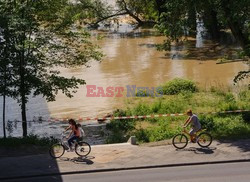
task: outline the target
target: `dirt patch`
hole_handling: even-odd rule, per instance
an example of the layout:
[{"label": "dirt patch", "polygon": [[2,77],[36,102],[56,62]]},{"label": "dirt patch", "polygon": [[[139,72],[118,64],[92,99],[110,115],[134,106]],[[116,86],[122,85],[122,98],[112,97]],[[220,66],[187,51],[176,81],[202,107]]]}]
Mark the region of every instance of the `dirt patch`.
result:
[{"label": "dirt patch", "polygon": [[172,140],[171,139],[169,140],[164,140],[155,142],[145,143],[140,144],[140,146],[150,147],[161,146],[168,145],[172,145]]},{"label": "dirt patch", "polygon": [[100,155],[96,155],[95,160],[95,162],[102,163],[112,162],[113,161],[119,158],[127,157],[131,155],[131,151],[127,149],[121,149],[123,150],[117,149],[115,150],[108,150],[99,154]]}]

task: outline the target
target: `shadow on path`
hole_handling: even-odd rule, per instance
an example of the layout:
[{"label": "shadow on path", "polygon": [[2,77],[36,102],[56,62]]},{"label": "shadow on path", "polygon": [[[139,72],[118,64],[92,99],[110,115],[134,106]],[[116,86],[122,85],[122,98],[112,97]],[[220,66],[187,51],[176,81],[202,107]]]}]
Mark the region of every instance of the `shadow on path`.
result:
[{"label": "shadow on path", "polygon": [[196,154],[213,154],[214,152],[214,150],[218,149],[215,147],[202,148],[190,147],[191,148],[180,149],[176,149],[176,151],[191,151],[195,153]]},{"label": "shadow on path", "polygon": [[222,144],[226,144],[224,143],[229,144],[230,144],[230,146],[239,148],[242,152],[250,152],[250,139],[240,139],[242,140],[232,141],[222,140],[218,141]]},{"label": "shadow on path", "polygon": [[85,157],[75,157],[71,158],[65,157],[61,157],[60,160],[65,161],[69,161],[79,164],[84,164],[84,163],[88,165],[91,165],[95,163],[90,159],[94,159],[96,157],[92,156],[87,156]]},{"label": "shadow on path", "polygon": [[[55,174],[59,174],[60,170],[57,161],[51,158],[50,156],[42,154],[42,155],[21,156],[13,157],[6,157],[0,158],[0,181],[17,181],[21,180],[21,182],[25,178],[35,176],[47,175],[52,173]],[[52,176],[48,177],[50,181],[61,182],[63,181],[61,176],[57,175],[56,177]]]}]

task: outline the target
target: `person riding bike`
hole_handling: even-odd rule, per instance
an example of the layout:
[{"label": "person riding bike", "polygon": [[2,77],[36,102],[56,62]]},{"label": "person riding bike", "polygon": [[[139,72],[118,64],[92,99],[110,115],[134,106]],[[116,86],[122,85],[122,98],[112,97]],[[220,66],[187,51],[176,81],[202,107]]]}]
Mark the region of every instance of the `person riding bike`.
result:
[{"label": "person riding bike", "polygon": [[196,141],[196,133],[201,129],[201,125],[197,116],[198,115],[193,114],[191,109],[189,110],[185,113],[189,116],[184,125],[184,128],[186,128],[190,123],[192,128],[189,132],[190,137],[191,141],[191,142],[195,143]]},{"label": "person riding bike", "polygon": [[66,132],[67,130],[71,129],[71,131],[67,138],[68,138],[68,140],[69,150],[67,151],[71,151],[73,150],[72,147],[73,141],[79,139],[80,137],[80,129],[76,123],[75,120],[71,119],[69,119],[69,122],[68,122],[70,126],[65,129]]}]

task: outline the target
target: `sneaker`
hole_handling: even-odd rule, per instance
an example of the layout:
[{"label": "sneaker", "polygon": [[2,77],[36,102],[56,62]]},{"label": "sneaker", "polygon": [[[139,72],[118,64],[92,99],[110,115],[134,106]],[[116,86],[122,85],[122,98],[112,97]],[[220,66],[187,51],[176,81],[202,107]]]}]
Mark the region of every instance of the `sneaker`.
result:
[{"label": "sneaker", "polygon": [[194,140],[190,140],[190,143],[196,143],[197,141],[195,138]]},{"label": "sneaker", "polygon": [[72,147],[71,150],[69,147],[69,149],[65,151],[69,152],[73,152],[73,151]]}]

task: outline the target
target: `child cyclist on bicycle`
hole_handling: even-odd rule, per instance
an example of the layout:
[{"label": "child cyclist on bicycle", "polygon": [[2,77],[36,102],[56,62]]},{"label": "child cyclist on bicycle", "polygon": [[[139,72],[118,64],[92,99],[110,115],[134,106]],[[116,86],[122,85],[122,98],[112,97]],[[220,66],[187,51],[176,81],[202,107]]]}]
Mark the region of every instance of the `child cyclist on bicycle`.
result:
[{"label": "child cyclist on bicycle", "polygon": [[72,151],[72,145],[73,141],[79,139],[81,134],[80,132],[80,128],[79,125],[76,124],[75,120],[71,119],[70,119],[68,123],[69,123],[69,127],[68,127],[64,130],[66,131],[70,129],[71,129],[71,131],[67,138],[68,138],[69,151]]},{"label": "child cyclist on bicycle", "polygon": [[196,141],[196,133],[201,129],[201,125],[197,116],[198,115],[193,114],[191,109],[189,110],[185,113],[189,116],[184,125],[184,128],[186,128],[190,123],[192,128],[189,132],[190,137],[191,141],[191,142],[195,143]]}]

